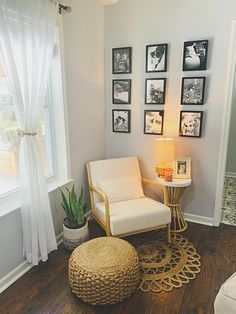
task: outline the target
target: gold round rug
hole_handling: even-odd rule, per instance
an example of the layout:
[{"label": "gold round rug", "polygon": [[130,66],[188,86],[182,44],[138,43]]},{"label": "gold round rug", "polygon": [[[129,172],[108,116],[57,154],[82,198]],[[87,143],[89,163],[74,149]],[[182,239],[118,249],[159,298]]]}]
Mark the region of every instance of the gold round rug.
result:
[{"label": "gold round rug", "polygon": [[166,239],[164,234],[159,232],[152,232],[147,234],[131,237],[127,239],[136,249],[139,258],[141,269],[141,280],[139,289],[144,292],[159,292],[164,291],[168,292],[175,288],[180,288],[183,284],[187,284],[191,280],[195,278],[196,274],[200,272],[200,256],[196,251],[192,243],[182,236],[180,234],[172,235],[172,244],[166,244]]}]

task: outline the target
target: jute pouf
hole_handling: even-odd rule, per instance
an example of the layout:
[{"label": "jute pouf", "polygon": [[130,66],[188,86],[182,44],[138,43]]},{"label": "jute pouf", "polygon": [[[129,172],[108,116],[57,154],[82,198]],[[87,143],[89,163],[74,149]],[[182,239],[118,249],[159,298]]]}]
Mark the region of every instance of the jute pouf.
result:
[{"label": "jute pouf", "polygon": [[101,237],[89,241],[81,245],[73,251],[69,261],[69,282],[73,293],[86,302],[93,304],[112,304],[120,302],[131,295],[138,286],[140,275],[140,268],[137,254],[132,245],[125,241],[117,238],[109,237]]}]

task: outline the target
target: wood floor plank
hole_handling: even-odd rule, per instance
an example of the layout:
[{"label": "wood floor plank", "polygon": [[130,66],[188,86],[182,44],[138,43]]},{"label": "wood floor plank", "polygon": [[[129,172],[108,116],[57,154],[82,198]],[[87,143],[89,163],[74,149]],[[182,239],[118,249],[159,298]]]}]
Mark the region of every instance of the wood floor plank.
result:
[{"label": "wood floor plank", "polygon": [[[128,299],[116,305],[98,306],[93,306],[85,303],[72,294],[68,282],[68,261],[70,254],[61,245],[57,251],[51,253],[49,259],[46,263],[40,263],[38,267],[33,268],[10,287],[0,295],[0,314],[21,314],[28,313],[36,314],[40,313],[47,314],[51,313],[70,314],[76,313],[81,314],[190,314],[212,314],[214,301],[216,295],[221,285],[230,275],[236,271],[236,227],[222,225],[218,228],[189,223],[188,228],[183,235],[189,239],[194,245],[201,257],[201,272],[190,283],[168,293],[163,292],[159,293],[145,293],[137,291]],[[93,221],[90,225],[90,232],[92,237],[104,236],[102,229]]]}]

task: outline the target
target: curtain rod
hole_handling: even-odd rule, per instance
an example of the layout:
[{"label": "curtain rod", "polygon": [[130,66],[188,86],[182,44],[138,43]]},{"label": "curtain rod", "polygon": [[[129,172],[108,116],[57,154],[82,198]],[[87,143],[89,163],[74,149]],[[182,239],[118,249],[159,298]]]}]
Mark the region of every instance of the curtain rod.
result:
[{"label": "curtain rod", "polygon": [[65,6],[59,3],[59,14],[62,14],[62,10],[67,11],[65,12],[69,13],[73,10],[72,9],[70,6]]}]

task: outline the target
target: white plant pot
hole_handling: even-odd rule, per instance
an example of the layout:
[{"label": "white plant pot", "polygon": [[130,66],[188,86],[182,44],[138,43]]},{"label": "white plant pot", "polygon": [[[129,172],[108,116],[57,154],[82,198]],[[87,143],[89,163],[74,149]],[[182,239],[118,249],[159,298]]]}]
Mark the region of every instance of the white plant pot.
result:
[{"label": "white plant pot", "polygon": [[88,223],[88,219],[83,227],[76,229],[71,229],[67,228],[63,223],[63,241],[65,248],[71,251],[81,244],[89,240],[89,234]]}]

